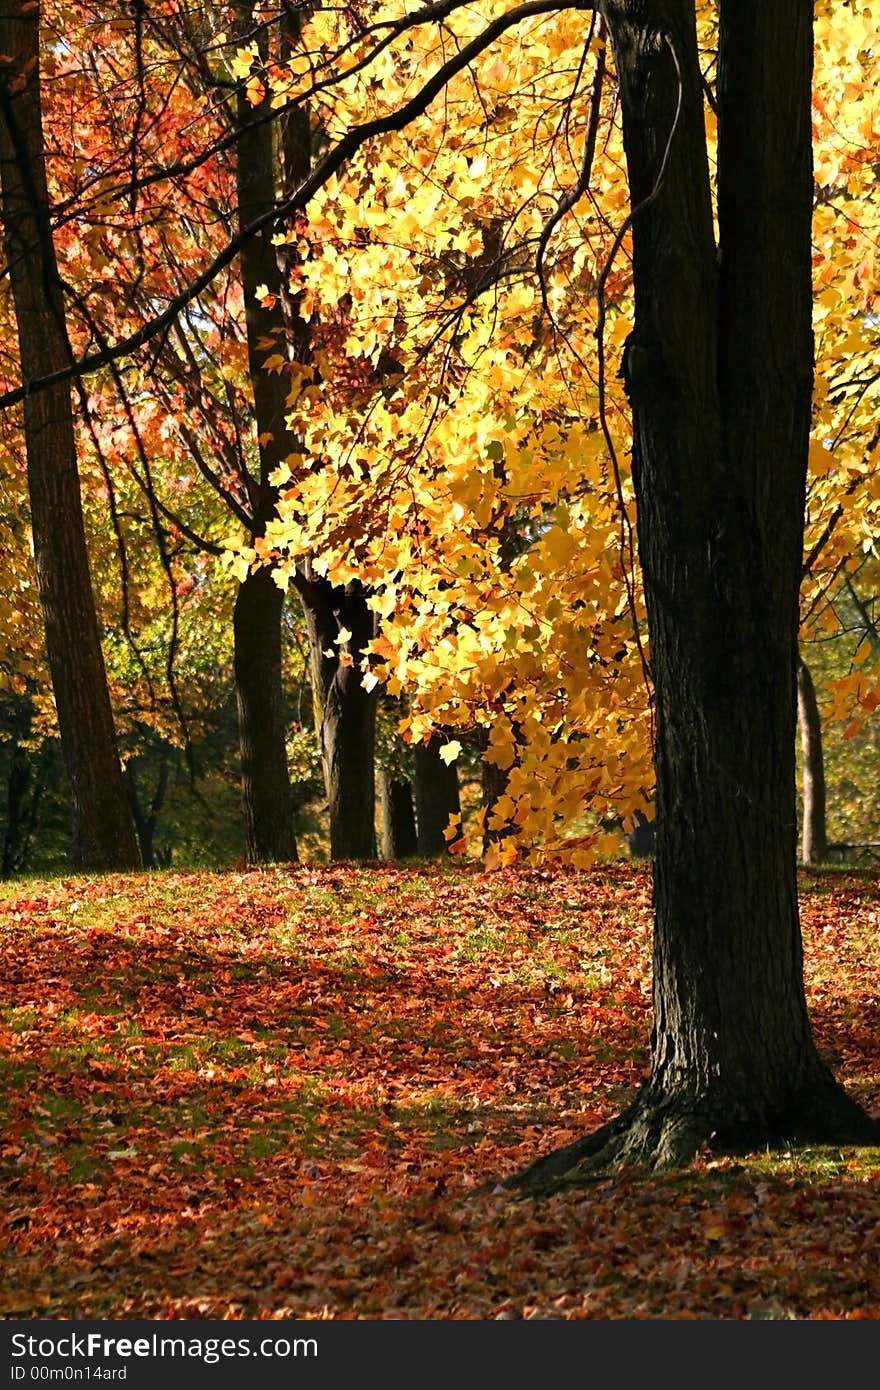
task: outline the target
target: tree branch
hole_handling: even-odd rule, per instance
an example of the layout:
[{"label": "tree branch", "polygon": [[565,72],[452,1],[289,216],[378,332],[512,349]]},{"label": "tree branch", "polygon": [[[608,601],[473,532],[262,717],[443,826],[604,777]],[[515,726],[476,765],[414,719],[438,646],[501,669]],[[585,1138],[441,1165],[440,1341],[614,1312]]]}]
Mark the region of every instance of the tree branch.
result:
[{"label": "tree branch", "polygon": [[354,127],[324,156],[288,199],[263,213],[230,239],[222,250],[200,274],[157,315],[120,342],[91,353],[69,367],[29,381],[0,395],[0,410],[14,405],[34,393],[75,377],[80,377],[136,351],[172,325],[180,313],[202,293],[224,269],[232,263],[244,245],[264,228],[305,208],[312,197],[368,141],[382,135],[400,131],[425,112],[433,100],[455,76],[465,68],[505,31],[526,19],[569,9],[593,11],[596,0],[527,0],[522,4],[496,17],[472,40],[438,69],[417,94],[396,111]]}]

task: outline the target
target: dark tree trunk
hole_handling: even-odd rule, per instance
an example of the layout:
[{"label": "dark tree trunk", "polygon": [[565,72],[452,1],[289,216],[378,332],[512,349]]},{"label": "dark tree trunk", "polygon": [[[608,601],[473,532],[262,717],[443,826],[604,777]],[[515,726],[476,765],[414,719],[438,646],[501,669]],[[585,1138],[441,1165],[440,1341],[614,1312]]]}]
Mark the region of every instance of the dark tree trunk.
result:
[{"label": "dark tree trunk", "polygon": [[239,587],[234,610],[234,663],[248,862],[296,861],[297,849],[293,824],[293,808],[284,737],[281,612],[285,599],[267,567],[250,574]]},{"label": "dark tree trunk", "polygon": [[159,868],[159,858],[155,846],[155,833],[167,790],[169,773],[168,745],[163,745],[155,788],[148,810],[142,803],[136,758],[131,758],[126,765],[125,771],[126,789],[138,840],[143,868]]},{"label": "dark tree trunk", "polygon": [[642,811],[636,811],[634,825],[628,836],[628,842],[631,855],[635,858],[649,857],[654,854],[656,834],[656,825],[654,820],[648,818]]},{"label": "dark tree trunk", "polygon": [[483,855],[487,854],[492,844],[496,843],[511,832],[507,828],[498,829],[490,826],[490,819],[499,800],[507,791],[509,769],[503,769],[496,764],[482,760],[481,765],[481,796],[484,815],[482,846]]},{"label": "dark tree trunk", "polygon": [[10,878],[22,872],[26,865],[29,847],[36,824],[43,787],[43,782],[34,756],[16,741],[13,745],[7,784],[6,811],[6,823],[3,837],[1,878]]},{"label": "dark tree trunk", "polygon": [[[239,587],[234,614],[235,671],[247,860],[252,863],[297,860],[293,800],[287,761],[282,668],[282,620],[284,596],[266,568],[248,575]],[[270,353],[285,354],[285,326],[280,304],[280,279],[270,231],[246,240],[239,255],[245,308],[249,368],[259,449],[259,479],[249,479],[253,539],[261,537],[275,512],[276,492],[270,477],[287,453],[285,408],[288,379],[284,374],[268,372],[264,364]],[[238,140],[236,158],[239,225],[244,227],[276,203],[276,157],[269,114],[269,98],[254,108],[242,91],[237,95]],[[278,301],[267,308],[258,301],[256,290],[262,285],[275,292]],[[252,8],[240,7],[239,21],[246,33],[253,30]],[[260,43],[266,48],[265,29],[258,29]]]},{"label": "dark tree trunk", "polygon": [[[374,765],[376,700],[361,687],[361,672],[324,657],[342,626],[353,631],[352,653],[374,637],[373,617],[357,584],[336,590],[305,561],[296,581],[309,633],[310,665],[329,807],[331,854],[334,859],[376,859]],[[246,304],[250,369],[260,444],[260,482],[252,491],[251,508],[256,519],[254,536],[261,536],[275,511],[276,491],[271,482],[272,472],[297,445],[286,433],[285,419],[290,380],[285,372],[268,373],[263,364],[270,351],[301,363],[310,360],[310,331],[278,260],[285,253],[273,246],[270,233],[251,239],[240,255]],[[238,186],[241,222],[243,226],[275,201],[275,175],[280,152],[286,196],[308,173],[311,162],[311,132],[308,112],[298,107],[286,113],[281,123],[281,149],[275,150],[269,121],[270,98],[252,108],[242,93],[239,99]],[[292,11],[282,21],[283,55],[294,41],[298,20]],[[239,18],[249,33],[253,29],[251,6],[239,8]],[[265,285],[271,296],[262,305],[256,300],[256,286]],[[241,735],[253,746],[256,731],[252,728]],[[272,852],[253,857],[281,858],[278,844]],[[282,726],[275,731],[276,747],[284,742]],[[275,789],[266,787],[267,804],[278,791],[277,778]],[[267,707],[259,717],[264,726],[272,711]],[[251,798],[258,796],[257,783],[251,783]],[[348,614],[337,623],[334,613]],[[266,44],[264,29],[257,43]],[[277,806],[273,820],[279,825]]]},{"label": "dark tree trunk", "polygon": [[[336,589],[319,577],[312,581],[302,574],[297,581],[303,600],[309,638],[316,726],[319,732],[329,816],[331,858],[335,860],[371,860],[376,859],[374,763],[377,692],[364,689],[360,664],[365,649],[375,634],[375,617],[357,580]],[[352,634],[344,643],[338,640],[343,629]]]},{"label": "dark tree trunk", "polygon": [[25,825],[27,795],[31,779],[31,764],[26,750],[17,745],[13,747],[7,783],[6,822],[3,841],[2,878],[10,878],[20,869]]},{"label": "dark tree trunk", "polygon": [[795,665],[812,371],[810,244],[812,193],[810,134],[811,5],[803,0],[729,0],[721,6],[719,42],[719,253],[716,261],[692,0],[609,0],[605,7],[618,69],[633,217],[635,329],[626,350],[624,376],[634,418],[633,466],[656,699],[657,835],[654,874],[654,1020],[650,1076],[630,1109],[599,1133],[545,1160],[519,1179],[527,1187],[546,1186],[612,1160],[662,1166],[688,1160],[702,1144],[734,1151],[791,1141],[850,1142],[877,1138],[880,1128],[839,1087],[815,1050],[805,1003],[796,883]]},{"label": "dark tree trunk", "polygon": [[826,809],[826,797],[821,720],[811,674],[806,664],[801,659],[797,669],[797,705],[802,757],[802,792],[801,859],[804,864],[820,863],[827,859]]},{"label": "dark tree trunk", "polygon": [[419,855],[425,857],[438,857],[448,853],[450,842],[444,835],[451,817],[460,815],[460,798],[457,766],[454,762],[447,765],[440,756],[440,750],[445,741],[442,736],[434,734],[427,744],[418,743],[413,748],[415,780],[416,819]]},{"label": "dark tree trunk", "polygon": [[[509,823],[498,827],[491,825],[490,820],[500,799],[507,794],[511,767],[503,768],[496,763],[483,760],[481,762],[481,782],[482,804],[484,815],[482,845],[482,852],[485,857],[492,847],[511,835],[516,828]],[[488,729],[482,736],[482,751],[486,751],[491,743]],[[515,740],[519,742],[520,734],[518,725],[514,722],[512,727]]]},{"label": "dark tree trunk", "polygon": [[[126,799],[91,585],[78,476],[74,422],[68,383],[63,383],[25,397],[24,421],[34,552],[50,670],[72,806],[72,858],[75,866],[95,870],[133,868],[140,862]],[[44,161],[39,65],[39,6],[10,0],[0,12],[0,170],[6,260],[17,319],[22,378],[26,381],[67,368],[71,358],[62,293],[52,239]]]},{"label": "dark tree trunk", "polygon": [[[331,858],[369,860],[376,858],[375,813],[375,732],[377,697],[363,689],[359,664],[367,643],[376,635],[375,618],[357,581],[335,589],[328,580],[315,573],[309,558],[301,562],[295,582],[302,602],[308,630],[316,728],[320,730],[323,767],[328,803]],[[281,119],[281,138],[285,196],[289,197],[311,169],[311,129],[307,110],[292,106]],[[311,356],[311,329],[300,313],[298,293],[293,291],[290,273],[280,274],[280,303],[283,309],[289,354],[296,362],[307,363]],[[292,9],[282,17],[282,52],[285,57],[296,46],[298,18]],[[356,665],[346,666],[324,652],[340,650],[335,641],[341,626],[353,634],[347,648]]]},{"label": "dark tree trunk", "polygon": [[411,783],[407,779],[396,777],[387,769],[383,768],[378,773],[379,800],[381,833],[381,846],[383,857],[395,861],[415,856],[418,851],[415,819]]}]

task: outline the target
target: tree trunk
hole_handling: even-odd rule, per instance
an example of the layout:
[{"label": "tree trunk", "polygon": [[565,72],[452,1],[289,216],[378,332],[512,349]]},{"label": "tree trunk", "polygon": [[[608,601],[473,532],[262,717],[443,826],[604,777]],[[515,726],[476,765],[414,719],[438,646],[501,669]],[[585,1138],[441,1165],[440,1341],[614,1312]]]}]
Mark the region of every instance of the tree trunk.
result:
[{"label": "tree trunk", "polygon": [[826,861],[828,851],[826,829],[826,796],[821,721],[812,678],[808,666],[800,659],[797,669],[797,705],[802,757],[802,794],[801,859],[804,864],[814,864]]},{"label": "tree trunk", "polygon": [[812,370],[810,243],[812,192],[810,136],[811,6],[802,0],[739,0],[721,5],[719,44],[718,258],[714,241],[693,0],[608,0],[605,9],[616,57],[633,216],[635,323],[623,364],[634,424],[633,469],[656,698],[656,846],[654,876],[654,1016],[650,1075],[630,1108],[603,1131],[541,1162],[518,1180],[527,1187],[547,1188],[612,1161],[664,1166],[688,1160],[702,1144],[733,1152],[793,1141],[876,1142],[880,1128],[843,1092],[817,1054],[806,1011],[796,885],[795,664]]},{"label": "tree trunk", "polygon": [[454,762],[447,765],[439,754],[445,740],[436,733],[427,744],[419,743],[413,747],[415,778],[416,819],[418,842],[418,854],[423,857],[440,857],[448,852],[450,842],[444,835],[451,816],[460,815],[458,771]]},{"label": "tree trunk", "polygon": [[656,833],[656,827],[654,819],[649,819],[642,811],[636,811],[634,824],[628,836],[628,842],[631,856],[634,858],[651,857],[654,853]]},{"label": "tree trunk", "polygon": [[12,747],[10,767],[8,776],[6,803],[7,812],[0,868],[0,878],[7,879],[20,874],[26,866],[31,839],[36,825],[43,784],[34,755],[15,741]]},{"label": "tree trunk", "polygon": [[382,853],[384,858],[395,861],[415,856],[418,850],[411,784],[408,780],[394,776],[387,768],[379,770],[378,779]]},{"label": "tree trunk", "polygon": [[[375,632],[375,617],[357,580],[336,589],[319,577],[313,581],[302,574],[297,581],[303,597],[309,639],[315,709],[315,726],[319,732],[329,817],[331,859],[338,860],[376,860],[374,762],[377,692],[364,689],[359,661]],[[338,640],[343,629],[352,635],[345,641]]]},{"label": "tree trunk", "polygon": [[[239,588],[234,611],[234,661],[248,863],[297,860],[298,856],[293,823],[293,801],[287,761],[282,668],[282,616],[285,599],[267,567],[248,575]],[[245,242],[239,255],[245,310],[249,368],[259,449],[259,479],[248,479],[254,541],[262,536],[275,511],[276,491],[270,478],[287,453],[285,414],[287,377],[267,371],[264,364],[270,353],[284,354],[285,326],[280,304],[280,284],[275,250],[269,228]],[[236,97],[238,137],[236,159],[239,227],[246,226],[276,203],[276,164],[268,97],[254,108],[242,90]],[[254,28],[251,6],[239,8],[239,22],[246,33]],[[262,285],[275,292],[279,301],[265,306],[257,299],[257,288]],[[265,28],[258,28],[258,42],[266,49]]]},{"label": "tree trunk", "polygon": [[246,824],[246,850],[248,863],[296,861],[297,857],[292,800],[284,737],[281,612],[285,599],[268,568],[262,568],[248,575],[239,587],[234,610],[234,670],[237,701],[243,800]]},{"label": "tree trunk", "polygon": [[156,784],[149,808],[145,808],[141,800],[136,758],[130,758],[125,767],[126,789],[138,840],[142,865],[146,868],[153,869],[159,867],[159,858],[155,846],[155,832],[167,790],[169,773],[169,761],[168,744],[162,747]]},{"label": "tree trunk", "polygon": [[[310,640],[310,665],[329,807],[331,856],[342,859],[376,859],[374,761],[376,701],[362,689],[359,669],[346,668],[322,655],[345,625],[364,643],[374,637],[373,618],[358,585],[335,589],[305,562],[294,582],[302,602]],[[290,379],[284,372],[268,373],[263,364],[270,350],[297,362],[308,362],[311,350],[311,328],[299,313],[298,302],[280,269],[279,258],[284,252],[275,247],[267,231],[249,240],[240,257],[246,306],[250,370],[260,446],[260,480],[251,500],[256,536],[261,536],[275,511],[276,491],[270,480],[273,472],[296,444],[286,433],[285,419]],[[238,108],[239,137],[237,160],[240,219],[243,226],[275,201],[275,176],[279,153],[273,144],[269,94],[256,108],[240,93]],[[281,157],[286,196],[308,173],[311,162],[311,129],[307,111],[295,107],[282,118]],[[291,13],[282,19],[282,54],[295,39],[296,17]],[[251,6],[239,6],[239,21],[249,33],[253,30]],[[263,305],[255,298],[258,284],[271,291]],[[265,29],[258,27],[258,43],[266,50]],[[344,611],[351,617],[337,622],[333,613]],[[256,797],[260,788],[253,782],[250,795]],[[270,713],[267,708],[260,717],[263,724]],[[254,732],[241,734],[253,743]],[[284,733],[276,730],[276,746]]]},{"label": "tree trunk", "polygon": [[489,825],[490,818],[498,801],[507,792],[509,769],[503,769],[496,764],[482,760],[481,765],[481,796],[484,813],[482,844],[482,852],[485,857],[492,845],[511,833],[510,828],[497,829]]},{"label": "tree trunk", "polygon": [[[95,870],[134,868],[140,859],[126,799],[92,591],[78,477],[75,434],[69,384],[63,383],[25,397],[24,422],[32,528],[38,585],[45,626],[47,651],[72,807],[72,860],[76,867]],[[68,368],[71,358],[63,299],[51,231],[44,158],[39,67],[39,6],[10,0],[0,12],[0,170],[6,260],[16,313],[22,377],[25,381]]]}]

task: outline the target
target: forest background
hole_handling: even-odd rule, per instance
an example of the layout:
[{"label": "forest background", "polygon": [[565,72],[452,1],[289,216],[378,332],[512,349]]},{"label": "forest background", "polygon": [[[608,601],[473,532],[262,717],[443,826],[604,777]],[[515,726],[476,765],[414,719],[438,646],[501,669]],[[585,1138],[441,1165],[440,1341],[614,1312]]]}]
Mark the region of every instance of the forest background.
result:
[{"label": "forest background", "polygon": [[[358,12],[164,6],[121,13],[46,4],[41,12],[39,81],[46,216],[62,296],[59,352],[96,362],[77,382],[72,420],[94,596],[126,794],[144,864],[212,865],[280,859],[460,853],[498,863],[619,856],[639,814],[651,815],[651,694],[641,582],[634,548],[629,415],[620,369],[632,319],[632,281],[618,104],[606,36],[594,16],[586,45],[578,9],[528,17],[448,81],[442,105],[357,146],[303,209],[279,214],[306,173],[367,119],[380,124],[412,97],[425,71],[475,35],[494,10],[456,6],[455,32],[414,23],[363,72],[357,62],[380,22]],[[814,315],[817,367],[802,597],[800,714],[807,769],[806,860],[828,859],[827,844],[877,839],[876,414],[877,99],[870,80],[874,26],[868,5],[818,6],[814,92]],[[4,780],[3,873],[50,872],[70,862],[70,811],[36,581],[21,405],[3,411],[0,774]],[[21,379],[13,299],[15,265],[40,259],[15,240],[15,189],[6,174],[5,388],[12,398]],[[713,9],[701,18],[708,135],[713,141]],[[32,300],[17,323],[25,343],[52,337]],[[827,829],[821,804],[816,732],[824,741]],[[187,288],[218,257],[225,262],[195,296]],[[257,223],[232,258],[229,240]],[[128,337],[136,350],[101,361]]]}]

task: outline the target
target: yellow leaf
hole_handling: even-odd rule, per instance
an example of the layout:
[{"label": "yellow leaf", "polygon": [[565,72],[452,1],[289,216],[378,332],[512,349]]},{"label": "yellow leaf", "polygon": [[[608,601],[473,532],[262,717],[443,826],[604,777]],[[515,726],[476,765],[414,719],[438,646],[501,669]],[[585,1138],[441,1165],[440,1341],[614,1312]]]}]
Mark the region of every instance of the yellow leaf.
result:
[{"label": "yellow leaf", "polygon": [[462,750],[462,746],[458,740],[452,740],[441,748],[439,751],[441,759],[448,765],[451,765],[458,757]]},{"label": "yellow leaf", "polygon": [[703,1231],[705,1238],[709,1241],[718,1241],[724,1238],[728,1234],[726,1223],[722,1217],[707,1212],[703,1217]]},{"label": "yellow leaf", "polygon": [[443,832],[444,838],[448,841],[454,841],[460,834],[461,814],[459,813],[450,816],[448,827]]}]

